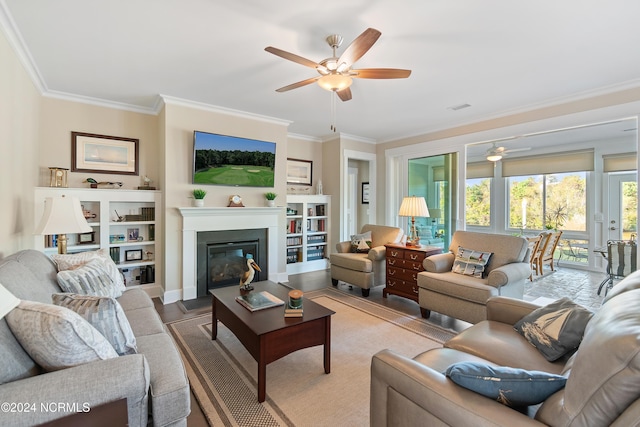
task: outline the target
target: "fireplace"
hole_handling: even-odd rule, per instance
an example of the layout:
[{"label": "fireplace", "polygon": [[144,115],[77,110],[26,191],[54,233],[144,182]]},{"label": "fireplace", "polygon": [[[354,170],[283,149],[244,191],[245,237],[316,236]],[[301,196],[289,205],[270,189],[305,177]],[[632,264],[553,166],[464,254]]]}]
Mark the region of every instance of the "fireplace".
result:
[{"label": "fireplace", "polygon": [[[274,282],[287,281],[284,248],[278,243],[284,241],[285,235],[282,225],[287,221],[283,207],[244,207],[240,208],[220,207],[182,207],[178,209],[182,218],[182,288],[177,295],[173,296],[174,300],[190,300],[198,297],[198,269],[197,262],[198,236],[201,232],[238,230],[242,226],[242,231],[257,230],[266,230],[266,238],[264,243],[265,251],[264,255],[260,255],[259,266],[263,271],[260,275],[260,280],[269,280]],[[235,233],[229,238],[218,243],[237,241]]]},{"label": "fireplace", "polygon": [[203,231],[197,233],[197,297],[206,296],[211,289],[227,286],[239,286],[239,280],[247,269],[246,255],[251,255],[262,271],[256,271],[253,281],[267,280],[268,274],[268,258],[267,229],[249,229],[246,230]]}]

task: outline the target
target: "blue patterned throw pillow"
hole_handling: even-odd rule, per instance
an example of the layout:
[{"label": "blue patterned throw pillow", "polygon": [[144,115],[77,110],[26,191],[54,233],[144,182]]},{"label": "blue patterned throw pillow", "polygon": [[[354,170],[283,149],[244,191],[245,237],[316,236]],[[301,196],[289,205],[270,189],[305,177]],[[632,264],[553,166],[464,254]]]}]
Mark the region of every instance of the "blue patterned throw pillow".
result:
[{"label": "blue patterned throw pillow", "polygon": [[529,371],[510,367],[492,366],[476,362],[461,362],[453,364],[447,368],[445,375],[458,385],[509,406],[524,406],[533,405],[543,402],[550,396],[565,386],[566,378],[562,376],[539,371]]}]

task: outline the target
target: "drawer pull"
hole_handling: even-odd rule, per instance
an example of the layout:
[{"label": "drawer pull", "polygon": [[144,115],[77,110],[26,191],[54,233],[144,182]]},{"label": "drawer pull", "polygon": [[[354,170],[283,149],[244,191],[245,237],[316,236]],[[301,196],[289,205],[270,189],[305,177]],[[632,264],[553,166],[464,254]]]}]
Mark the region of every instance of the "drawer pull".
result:
[{"label": "drawer pull", "polygon": [[418,259],[418,255],[416,254],[410,254],[410,259],[416,261],[414,260]]},{"label": "drawer pull", "polygon": [[418,294],[419,293],[417,288],[413,288],[412,286],[412,291],[416,294]]},{"label": "drawer pull", "polygon": [[398,251],[391,251],[391,254],[393,257],[397,257],[399,253]]},{"label": "drawer pull", "polygon": [[396,260],[394,259],[388,259],[388,264],[393,266],[394,265],[396,264]]},{"label": "drawer pull", "polygon": [[391,276],[395,275],[396,271],[395,270],[391,270],[386,273],[389,273],[387,274]]},{"label": "drawer pull", "polygon": [[417,265],[413,265],[413,269],[416,271],[422,271],[420,266],[419,264]]},{"label": "drawer pull", "polygon": [[415,274],[412,274],[412,279],[415,283],[417,280],[417,278]]},{"label": "drawer pull", "polygon": [[388,284],[388,286],[392,287],[395,286],[396,282],[394,281],[389,281]]}]

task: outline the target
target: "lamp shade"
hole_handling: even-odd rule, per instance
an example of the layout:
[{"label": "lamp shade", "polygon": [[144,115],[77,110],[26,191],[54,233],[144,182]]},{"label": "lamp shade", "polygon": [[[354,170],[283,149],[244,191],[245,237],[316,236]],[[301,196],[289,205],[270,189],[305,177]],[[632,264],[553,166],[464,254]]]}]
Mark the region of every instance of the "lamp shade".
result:
[{"label": "lamp shade", "polygon": [[429,217],[430,215],[429,210],[425,201],[424,197],[410,196],[403,199],[398,215],[408,217]]},{"label": "lamp shade", "polygon": [[3,286],[0,283],[0,319],[4,318],[9,312],[19,304],[20,300],[17,298]]},{"label": "lamp shade", "polygon": [[83,214],[79,199],[75,197],[68,197],[64,196],[53,198],[46,198],[45,203],[45,210],[40,223],[36,229],[35,234],[40,235],[66,234],[69,233],[84,233],[91,232],[92,228],[88,224]]}]

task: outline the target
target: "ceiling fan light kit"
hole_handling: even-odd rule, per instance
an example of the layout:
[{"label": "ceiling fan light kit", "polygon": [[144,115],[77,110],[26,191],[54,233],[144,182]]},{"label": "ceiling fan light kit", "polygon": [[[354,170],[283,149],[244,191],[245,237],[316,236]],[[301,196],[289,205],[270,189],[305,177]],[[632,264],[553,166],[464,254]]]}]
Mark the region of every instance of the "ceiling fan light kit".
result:
[{"label": "ceiling fan light kit", "polygon": [[320,87],[329,91],[339,91],[347,88],[351,86],[352,82],[351,77],[338,74],[327,74],[319,79],[317,82]]},{"label": "ceiling fan light kit", "polygon": [[496,162],[500,161],[503,157],[507,156],[511,152],[526,151],[531,149],[531,147],[527,147],[515,148],[509,149],[503,146],[497,146],[494,142],[491,148],[488,149],[485,155],[487,160],[492,162]]}]

